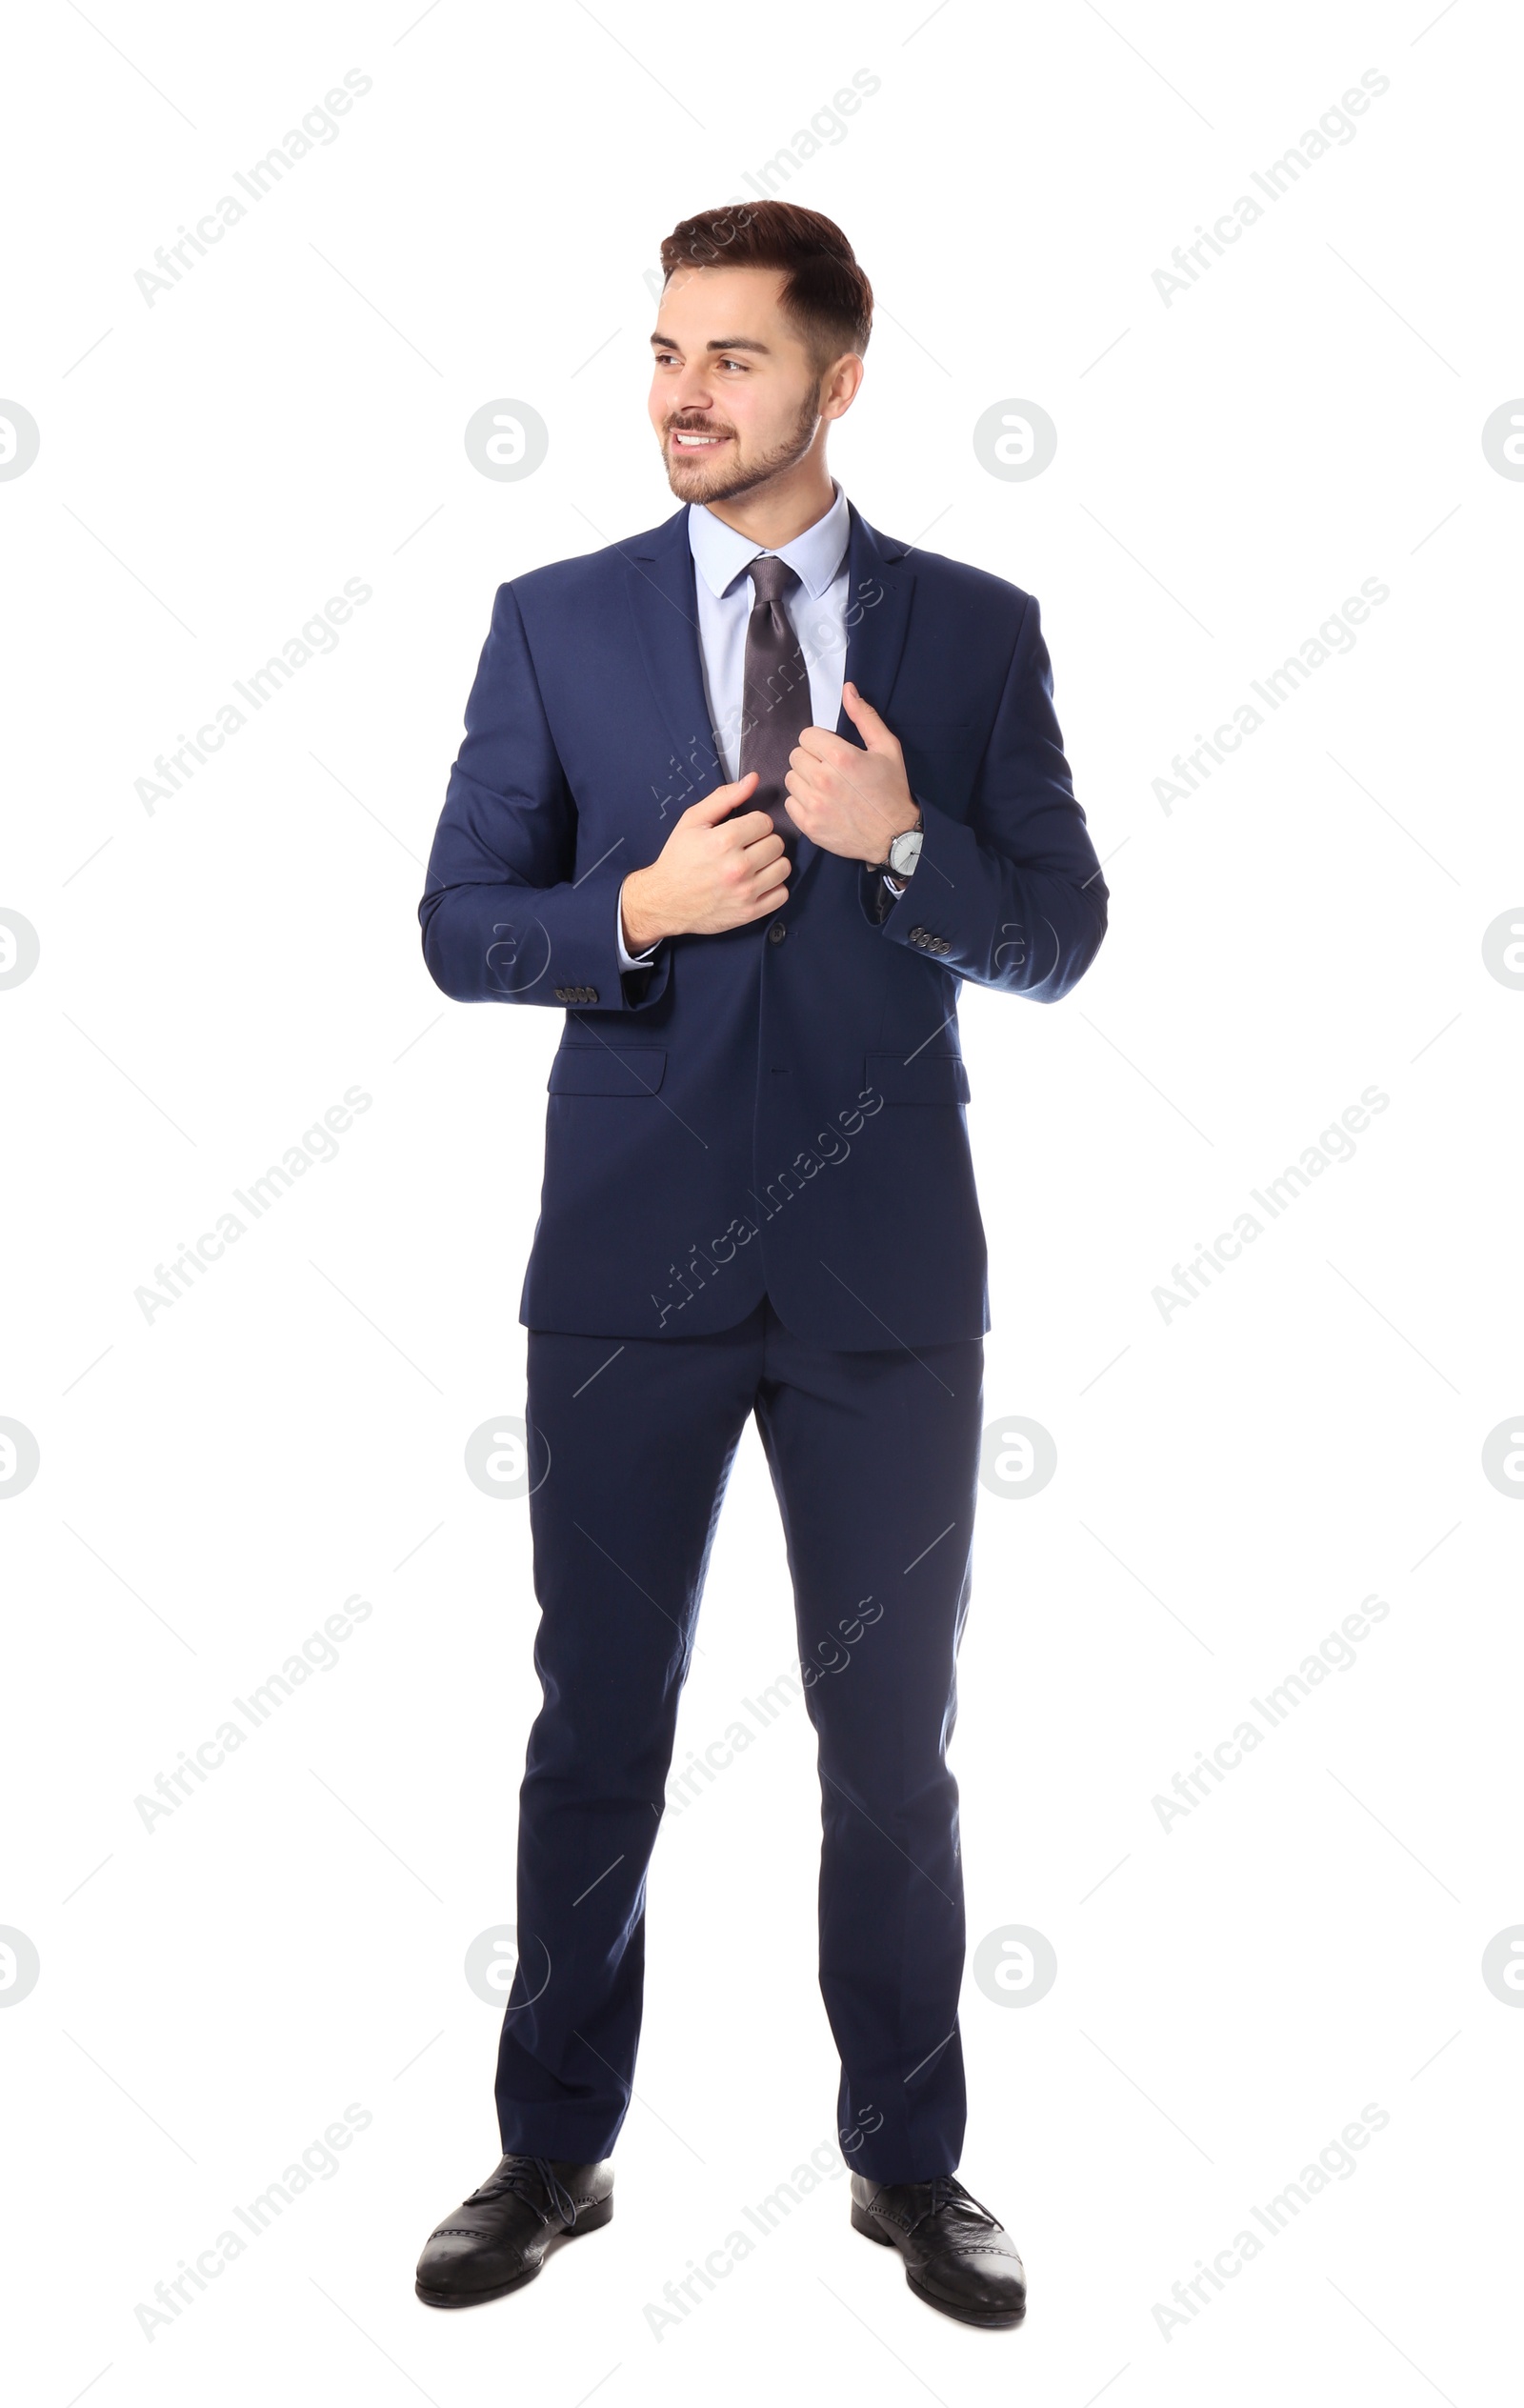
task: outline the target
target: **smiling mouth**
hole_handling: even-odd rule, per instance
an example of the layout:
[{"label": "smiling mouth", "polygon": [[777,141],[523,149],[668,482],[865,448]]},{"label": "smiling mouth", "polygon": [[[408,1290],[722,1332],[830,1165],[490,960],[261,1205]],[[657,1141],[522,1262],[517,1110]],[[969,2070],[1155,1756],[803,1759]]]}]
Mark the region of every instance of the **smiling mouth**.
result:
[{"label": "smiling mouth", "polygon": [[706,433],[691,431],[674,431],[671,438],[674,447],[689,451],[716,447],[730,438],[725,435]]}]

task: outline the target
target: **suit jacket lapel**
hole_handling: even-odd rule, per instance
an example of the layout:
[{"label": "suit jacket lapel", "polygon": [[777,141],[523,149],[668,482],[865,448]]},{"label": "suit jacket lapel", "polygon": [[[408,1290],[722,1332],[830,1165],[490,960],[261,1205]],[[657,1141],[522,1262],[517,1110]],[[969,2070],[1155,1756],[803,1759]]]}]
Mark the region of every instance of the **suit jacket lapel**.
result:
[{"label": "suit jacket lapel", "polygon": [[[909,565],[909,547],[877,533],[850,504],[848,644],[844,679],[854,683],[876,711],[888,718],[892,689],[904,645],[915,578]],[[861,740],[843,708],[836,732],[854,744]]]},{"label": "suit jacket lapel", "polygon": [[716,753],[703,673],[698,633],[694,566],[687,533],[687,505],[666,522],[624,548],[627,588],[640,654],[673,747],[667,788],[656,793],[663,841],[682,810],[725,780],[724,767]]}]

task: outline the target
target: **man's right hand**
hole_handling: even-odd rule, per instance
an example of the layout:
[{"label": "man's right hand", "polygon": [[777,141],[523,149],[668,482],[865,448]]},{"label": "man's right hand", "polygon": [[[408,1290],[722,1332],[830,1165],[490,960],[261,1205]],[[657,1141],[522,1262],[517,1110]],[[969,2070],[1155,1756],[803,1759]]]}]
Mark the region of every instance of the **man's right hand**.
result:
[{"label": "man's right hand", "polygon": [[633,954],[671,935],[720,933],[770,914],[785,902],[790,867],[783,841],[765,811],[727,816],[754,793],[758,774],[754,771],[702,798],[680,815],[655,863],[629,874],[621,887],[620,907],[625,944]]}]

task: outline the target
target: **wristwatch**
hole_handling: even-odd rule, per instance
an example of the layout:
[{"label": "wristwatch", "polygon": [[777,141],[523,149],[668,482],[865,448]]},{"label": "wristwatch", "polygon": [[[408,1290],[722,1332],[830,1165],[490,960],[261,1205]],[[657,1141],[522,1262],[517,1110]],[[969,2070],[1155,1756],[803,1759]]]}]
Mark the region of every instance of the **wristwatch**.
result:
[{"label": "wristwatch", "polygon": [[896,835],[890,844],[887,859],[877,866],[880,871],[899,880],[908,880],[916,868],[923,844],[922,813],[918,806],[915,825],[912,830]]}]

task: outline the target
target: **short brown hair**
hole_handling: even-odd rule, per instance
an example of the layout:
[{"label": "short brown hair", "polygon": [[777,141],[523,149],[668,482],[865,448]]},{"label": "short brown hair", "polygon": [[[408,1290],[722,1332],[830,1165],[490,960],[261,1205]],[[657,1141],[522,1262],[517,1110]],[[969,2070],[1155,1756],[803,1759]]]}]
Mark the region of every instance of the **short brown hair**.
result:
[{"label": "short brown hair", "polygon": [[780,305],[798,329],[819,371],[845,352],[864,353],[870,338],[872,315],[872,290],[843,231],[825,215],[784,202],[769,199],[702,211],[679,223],[661,245],[660,257],[665,281],[682,267],[731,266],[767,268],[787,271]]}]

